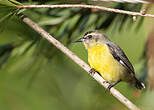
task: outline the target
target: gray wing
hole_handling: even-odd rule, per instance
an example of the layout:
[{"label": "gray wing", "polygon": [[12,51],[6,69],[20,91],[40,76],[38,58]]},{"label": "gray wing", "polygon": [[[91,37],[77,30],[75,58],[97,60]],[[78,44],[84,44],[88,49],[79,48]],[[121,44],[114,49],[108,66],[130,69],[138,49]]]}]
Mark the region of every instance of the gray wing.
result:
[{"label": "gray wing", "polygon": [[127,69],[129,73],[131,73],[135,74],[134,68],[133,67],[129,60],[123,51],[119,46],[112,42],[111,42],[107,43],[107,44],[110,50],[113,57],[122,65]]}]

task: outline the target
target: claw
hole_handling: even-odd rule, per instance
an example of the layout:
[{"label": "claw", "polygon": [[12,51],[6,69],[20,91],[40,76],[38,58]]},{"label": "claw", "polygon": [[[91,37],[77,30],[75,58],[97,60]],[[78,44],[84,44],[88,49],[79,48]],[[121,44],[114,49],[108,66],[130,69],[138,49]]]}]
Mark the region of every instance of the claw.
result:
[{"label": "claw", "polygon": [[98,72],[93,68],[91,68],[89,72],[89,73],[92,77],[95,73],[96,72]]},{"label": "claw", "polygon": [[114,82],[110,83],[106,90],[110,92],[110,89],[116,85],[120,82],[122,81],[120,80],[116,81],[118,82]]},{"label": "claw", "polygon": [[115,85],[111,83],[107,88],[108,91],[110,91],[110,89]]},{"label": "claw", "polygon": [[103,81],[103,83],[110,83],[107,81]]}]

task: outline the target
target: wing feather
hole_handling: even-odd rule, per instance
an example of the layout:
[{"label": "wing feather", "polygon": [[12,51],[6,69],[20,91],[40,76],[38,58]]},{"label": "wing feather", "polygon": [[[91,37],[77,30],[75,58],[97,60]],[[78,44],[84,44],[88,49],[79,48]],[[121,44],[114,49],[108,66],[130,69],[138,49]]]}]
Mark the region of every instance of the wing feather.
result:
[{"label": "wing feather", "polygon": [[129,60],[123,51],[119,46],[112,42],[111,42],[107,43],[107,44],[110,50],[113,57],[122,65],[127,69],[129,73],[131,73],[135,74],[134,68],[133,67]]}]

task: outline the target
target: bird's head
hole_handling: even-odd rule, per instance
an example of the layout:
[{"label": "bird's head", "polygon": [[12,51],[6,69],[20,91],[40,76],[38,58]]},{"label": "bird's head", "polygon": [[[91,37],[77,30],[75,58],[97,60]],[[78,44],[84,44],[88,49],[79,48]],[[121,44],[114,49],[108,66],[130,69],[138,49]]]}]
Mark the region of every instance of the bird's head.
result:
[{"label": "bird's head", "polygon": [[89,31],[85,33],[85,35],[81,38],[75,41],[76,42],[83,42],[83,43],[86,48],[87,49],[91,48],[96,45],[99,44],[104,44],[110,41],[109,40],[105,35],[104,35],[96,30],[92,31]]}]

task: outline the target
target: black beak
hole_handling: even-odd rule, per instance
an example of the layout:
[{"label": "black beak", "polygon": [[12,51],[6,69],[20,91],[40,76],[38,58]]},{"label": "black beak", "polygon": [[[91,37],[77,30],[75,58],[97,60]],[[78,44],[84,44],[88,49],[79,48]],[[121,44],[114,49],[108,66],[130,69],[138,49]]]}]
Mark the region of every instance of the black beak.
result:
[{"label": "black beak", "polygon": [[83,38],[81,38],[75,41],[74,42],[74,43],[78,42],[82,42],[83,40]]}]

